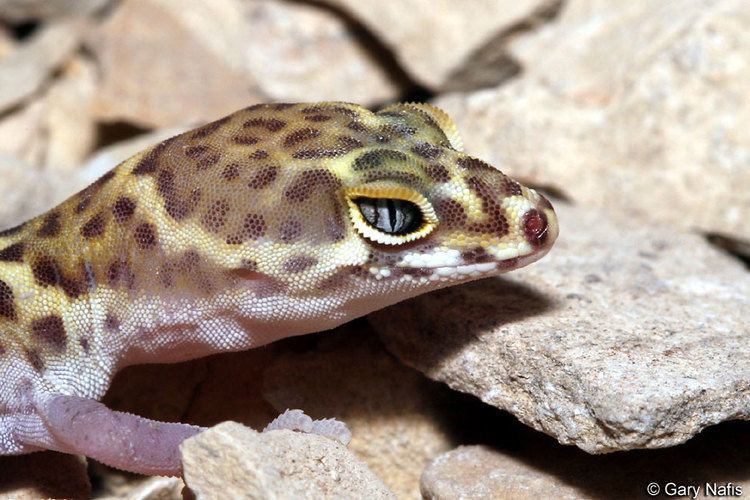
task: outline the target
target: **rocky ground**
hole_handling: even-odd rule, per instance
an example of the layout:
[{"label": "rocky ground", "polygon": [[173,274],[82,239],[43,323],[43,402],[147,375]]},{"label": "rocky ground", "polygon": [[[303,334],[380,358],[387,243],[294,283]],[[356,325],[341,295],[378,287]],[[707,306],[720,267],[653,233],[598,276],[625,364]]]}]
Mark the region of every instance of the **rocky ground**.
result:
[{"label": "rocky ground", "polygon": [[[0,458],[0,496],[182,498],[183,493],[210,497],[220,488],[263,495],[426,498],[587,498],[644,496],[648,484],[706,485],[750,490],[750,174],[750,10],[744,0],[614,1],[600,0],[415,0],[411,1],[153,0],[10,0],[0,3],[0,228],[48,209],[136,151],[167,136],[255,102],[345,100],[376,106],[401,100],[430,100],[448,111],[459,124],[467,150],[550,195],[561,218],[561,237],[547,258],[519,272],[418,298],[329,332],[284,341],[261,349],[172,365],[130,367],[118,375],[106,404],[149,417],[211,426],[230,420],[184,445],[185,478],[141,478],[54,452]],[[290,406],[317,418],[335,417],[348,423],[354,435],[348,448],[325,439],[282,431],[254,433]]]}]

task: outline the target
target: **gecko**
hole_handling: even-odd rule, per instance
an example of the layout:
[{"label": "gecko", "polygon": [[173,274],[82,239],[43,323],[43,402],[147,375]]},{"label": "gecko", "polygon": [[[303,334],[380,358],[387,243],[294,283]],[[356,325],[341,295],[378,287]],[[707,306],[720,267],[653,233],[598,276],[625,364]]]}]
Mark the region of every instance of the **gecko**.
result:
[{"label": "gecko", "polygon": [[173,363],[217,353],[255,348],[282,338],[326,330],[392,304],[437,289],[503,273],[530,264],[546,254],[559,234],[558,220],[547,198],[503,174],[500,170],[464,152],[456,124],[443,110],[425,103],[394,104],[375,112],[347,102],[257,104],[162,142],[131,157],[58,206],[22,224],[0,232],[0,456],[48,450],[84,455],[117,468],[145,474],[180,475],[179,443],[204,429],[190,424],[155,421],[110,409],[100,402],[116,372],[126,366],[144,363]]}]

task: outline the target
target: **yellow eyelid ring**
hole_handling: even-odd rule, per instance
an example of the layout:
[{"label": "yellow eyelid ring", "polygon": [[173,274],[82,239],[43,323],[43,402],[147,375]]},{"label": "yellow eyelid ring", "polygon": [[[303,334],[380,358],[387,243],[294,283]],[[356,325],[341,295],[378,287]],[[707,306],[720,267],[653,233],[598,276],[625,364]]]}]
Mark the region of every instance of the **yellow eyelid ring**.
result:
[{"label": "yellow eyelid ring", "polygon": [[[350,217],[355,228],[363,237],[374,242],[387,245],[397,245],[407,243],[428,236],[437,226],[439,221],[433,207],[424,195],[410,188],[391,182],[386,181],[345,189],[345,195],[349,208]],[[374,227],[365,219],[356,201],[359,198],[386,199],[401,200],[410,202],[417,206],[421,212],[422,222],[419,228],[406,234],[388,234]]]}]

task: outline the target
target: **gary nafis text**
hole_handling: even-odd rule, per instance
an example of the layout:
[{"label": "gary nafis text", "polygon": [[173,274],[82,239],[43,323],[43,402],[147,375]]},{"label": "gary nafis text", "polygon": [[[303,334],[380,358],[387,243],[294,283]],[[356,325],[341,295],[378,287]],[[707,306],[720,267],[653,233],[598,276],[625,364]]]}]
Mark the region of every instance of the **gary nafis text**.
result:
[{"label": "gary nafis text", "polygon": [[661,494],[668,497],[687,497],[695,499],[699,496],[706,497],[739,497],[743,495],[743,486],[729,482],[727,483],[705,483],[698,485],[683,485],[672,482],[667,482],[662,485],[653,481],[647,485],[646,490],[647,494],[653,497]]}]

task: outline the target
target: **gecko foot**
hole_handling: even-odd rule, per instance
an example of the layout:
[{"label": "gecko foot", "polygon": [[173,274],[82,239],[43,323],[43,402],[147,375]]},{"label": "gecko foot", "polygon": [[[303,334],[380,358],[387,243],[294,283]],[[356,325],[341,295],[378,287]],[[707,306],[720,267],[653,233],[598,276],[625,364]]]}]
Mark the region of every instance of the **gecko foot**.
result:
[{"label": "gecko foot", "polygon": [[349,445],[352,435],[346,424],[333,418],[329,419],[314,420],[305,414],[302,410],[296,409],[292,410],[288,409],[271,422],[264,428],[263,432],[284,429],[298,431],[320,435],[340,442],[345,445]]},{"label": "gecko foot", "polygon": [[206,429],[186,424],[161,422],[122,412],[114,411],[97,401],[73,396],[56,395],[47,399],[41,412],[45,424],[54,441],[54,449],[67,453],[82,454],[119,469],[149,475],[180,475],[182,471],[179,446],[182,441]]}]

